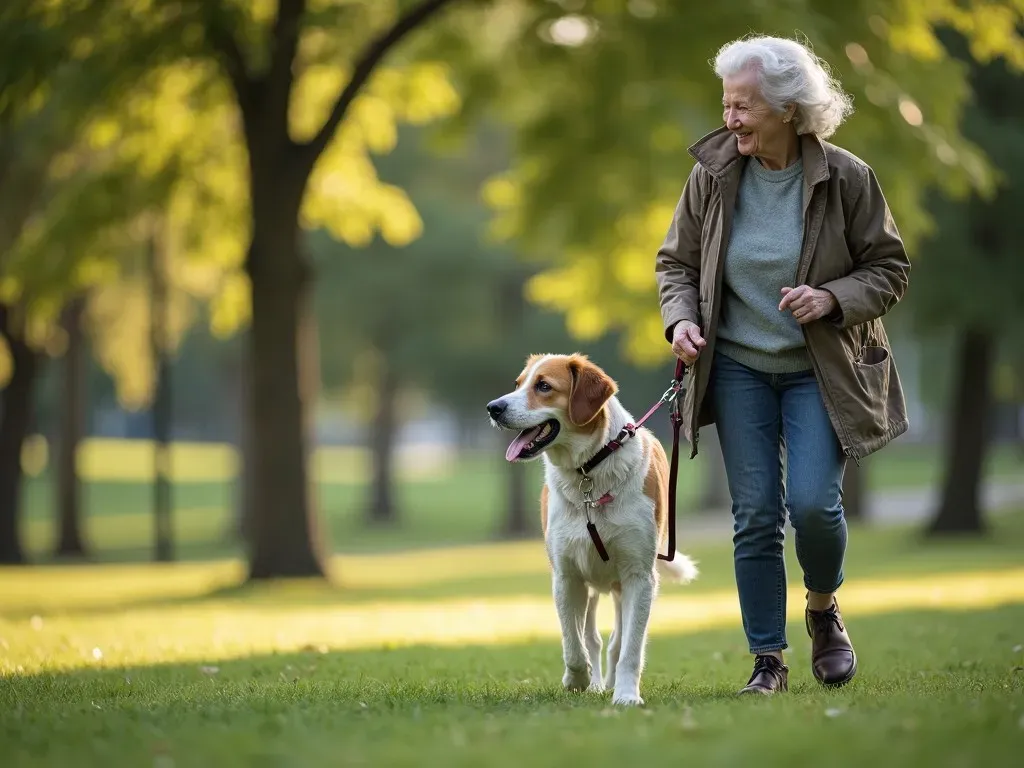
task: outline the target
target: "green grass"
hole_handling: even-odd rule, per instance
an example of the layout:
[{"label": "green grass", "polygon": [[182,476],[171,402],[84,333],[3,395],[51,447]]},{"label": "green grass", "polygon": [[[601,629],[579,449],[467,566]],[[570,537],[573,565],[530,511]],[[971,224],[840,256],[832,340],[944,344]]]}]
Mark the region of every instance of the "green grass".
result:
[{"label": "green grass", "polygon": [[[362,520],[367,496],[367,457],[364,451],[322,448],[314,462],[318,508],[335,552],[367,552],[494,540],[501,527],[509,469],[500,453],[471,453],[429,465],[422,457],[401,463],[396,492],[402,524],[398,530],[368,528]],[[149,558],[152,543],[151,488],[147,483],[151,454],[145,441],[89,441],[83,451],[85,533],[90,544],[103,560],[136,560]],[[183,444],[175,447],[174,526],[181,554],[188,558],[222,556],[236,551],[228,535],[234,501],[233,453],[226,446]],[[869,486],[874,491],[926,487],[935,483],[941,472],[941,457],[935,448],[897,443],[864,462]],[[55,503],[52,478],[46,473],[28,479],[25,490],[27,545],[34,557],[45,556],[53,544]],[[690,514],[703,486],[702,454],[695,461],[682,460],[678,485],[680,516]],[[994,480],[1024,477],[1024,456],[1010,447],[1001,447],[991,455],[986,474]],[[539,464],[513,467],[513,471],[526,471],[530,499],[540,492]]]},{"label": "green grass", "polygon": [[[655,604],[640,712],[613,709],[608,695],[569,695],[561,690],[557,621],[550,601],[545,557],[538,541],[340,558],[332,563],[333,584],[294,582],[255,587],[240,586],[241,564],[233,560],[161,565],[48,566],[0,571],[0,765],[7,766],[340,766],[348,765],[541,766],[631,763],[711,765],[946,766],[1017,766],[1024,744],[1024,523],[1023,511],[998,517],[991,537],[924,544],[912,531],[852,529],[842,605],[861,660],[861,674],[843,691],[822,691],[809,675],[809,641],[801,628],[799,571],[789,551],[791,692],[771,700],[736,699],[750,666],[739,628],[728,541],[681,546],[701,560],[703,578],[689,587],[666,586]],[[599,625],[607,633],[607,604]]]}]

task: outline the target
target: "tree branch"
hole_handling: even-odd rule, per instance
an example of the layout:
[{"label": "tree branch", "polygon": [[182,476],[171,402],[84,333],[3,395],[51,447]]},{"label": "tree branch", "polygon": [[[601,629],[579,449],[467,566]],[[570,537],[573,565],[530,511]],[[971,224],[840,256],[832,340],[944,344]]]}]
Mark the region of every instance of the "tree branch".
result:
[{"label": "tree branch", "polygon": [[249,72],[240,46],[227,20],[226,10],[221,0],[205,0],[201,5],[206,36],[215,54],[226,73],[235,91],[239,103],[244,113],[249,109],[250,95],[252,88],[252,78]]},{"label": "tree branch", "polygon": [[307,0],[279,0],[279,10],[273,26],[271,38],[270,64],[266,80],[267,92],[265,115],[271,119],[283,121],[279,127],[287,138],[287,123],[291,89],[294,78],[293,70],[300,37],[301,20],[306,11]]},{"label": "tree branch", "polygon": [[369,44],[357,60],[351,78],[340,94],[324,124],[313,139],[300,146],[309,167],[313,165],[328,145],[345,116],[349,107],[376,67],[388,52],[408,34],[423,24],[452,0],[423,0],[395,22],[386,32]]}]

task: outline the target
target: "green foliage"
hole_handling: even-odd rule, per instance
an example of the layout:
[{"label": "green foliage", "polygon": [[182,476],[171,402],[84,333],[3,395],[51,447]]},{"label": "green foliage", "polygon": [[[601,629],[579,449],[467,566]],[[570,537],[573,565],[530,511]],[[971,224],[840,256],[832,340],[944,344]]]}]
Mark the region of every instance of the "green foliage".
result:
[{"label": "green foliage", "polygon": [[931,187],[952,195],[991,188],[992,169],[976,145],[961,136],[957,126],[969,92],[963,66],[935,43],[934,24],[952,22],[969,33],[976,54],[1023,60],[1019,4],[902,1],[896,4],[867,0],[840,4],[811,0],[753,5],[736,0],[703,5],[597,0],[573,4],[571,13],[559,3],[505,2],[471,20],[454,20],[438,45],[458,40],[458,23],[475,28],[480,45],[464,49],[460,76],[469,110],[482,109],[496,90],[499,113],[516,128],[516,165],[489,185],[486,199],[498,211],[495,232],[515,239],[531,252],[557,254],[557,265],[536,278],[529,287],[531,300],[564,313],[571,332],[589,340],[618,327],[625,330],[627,351],[638,361],[657,364],[669,358],[657,310],[652,261],[692,163],[685,147],[720,122],[720,84],[708,64],[721,44],[752,31],[807,38],[855,97],[856,113],[833,139],[875,166],[904,236],[913,250],[933,225],[925,206],[924,193]]},{"label": "green foliage", "polygon": [[[974,95],[962,121],[963,134],[990,155],[996,165],[996,193],[988,196],[973,195],[963,203],[934,197],[932,204],[938,228],[922,249],[928,260],[928,269],[922,270],[914,283],[919,325],[923,331],[971,327],[988,329],[1000,337],[1024,339],[1024,310],[1019,300],[1024,290],[1024,263],[1020,257],[1020,245],[1024,240],[1024,105],[1024,76],[1002,60],[969,64],[970,82]],[[963,59],[968,55],[964,39],[949,33],[947,45]]]}]

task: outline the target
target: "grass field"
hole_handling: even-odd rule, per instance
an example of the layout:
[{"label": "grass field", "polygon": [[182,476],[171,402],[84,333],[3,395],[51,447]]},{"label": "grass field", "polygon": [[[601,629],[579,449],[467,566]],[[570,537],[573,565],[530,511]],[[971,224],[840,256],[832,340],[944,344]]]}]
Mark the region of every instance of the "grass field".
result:
[{"label": "grass field", "polygon": [[[790,543],[790,694],[770,700],[735,699],[750,670],[739,626],[728,542],[681,546],[700,560],[704,575],[691,587],[666,586],[655,605],[641,711],[613,710],[606,694],[568,695],[561,690],[558,634],[543,551],[533,542],[480,545],[404,553],[349,555],[332,561],[332,584],[292,582],[256,587],[239,586],[243,566],[234,560],[158,565],[49,566],[0,572],[0,766],[40,766],[419,766],[608,765],[641,761],[695,765],[962,766],[1016,766],[1024,749],[1024,515],[1023,511],[999,517],[990,538],[922,544],[910,531],[853,531],[841,603],[861,660],[861,673],[847,689],[823,692],[813,681],[808,666],[809,642],[800,624],[802,593]],[[606,634],[611,613],[605,604],[600,625]]]},{"label": "grass field", "polygon": [[[368,529],[363,523],[368,473],[367,453],[356,449],[324,448],[317,452],[313,464],[319,512],[336,552],[364,552],[489,541],[495,537],[504,513],[508,471],[525,471],[531,500],[539,491],[539,465],[507,467],[501,451],[456,456],[440,453],[401,455],[398,465],[398,501],[402,524],[398,531]],[[151,446],[144,441],[92,440],[85,442],[81,455],[87,540],[104,560],[147,559],[151,547],[153,523],[151,513]],[[223,445],[180,444],[174,448],[174,524],[176,539],[185,557],[213,557],[233,552],[228,537],[234,500],[235,454]],[[870,488],[877,491],[931,486],[940,478],[942,458],[934,447],[895,443],[884,452],[871,457],[864,463]],[[34,556],[46,555],[54,541],[54,490],[51,476],[44,471],[26,482],[27,544]],[[703,489],[702,455],[693,461],[682,460],[678,485],[680,515],[689,514]],[[1008,446],[994,450],[987,468],[988,478],[1024,478],[1024,455]],[[46,451],[38,444],[29,450],[29,462],[41,469]]]}]

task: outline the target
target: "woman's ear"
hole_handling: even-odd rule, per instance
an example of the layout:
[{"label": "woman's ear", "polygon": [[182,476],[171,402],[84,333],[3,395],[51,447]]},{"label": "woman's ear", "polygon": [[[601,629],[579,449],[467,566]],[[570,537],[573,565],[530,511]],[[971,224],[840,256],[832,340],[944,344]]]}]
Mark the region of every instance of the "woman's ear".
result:
[{"label": "woman's ear", "polygon": [[591,422],[617,390],[616,383],[595,365],[582,356],[572,356],[568,364],[572,384],[569,397],[568,416],[571,423],[576,426],[582,426]]}]

